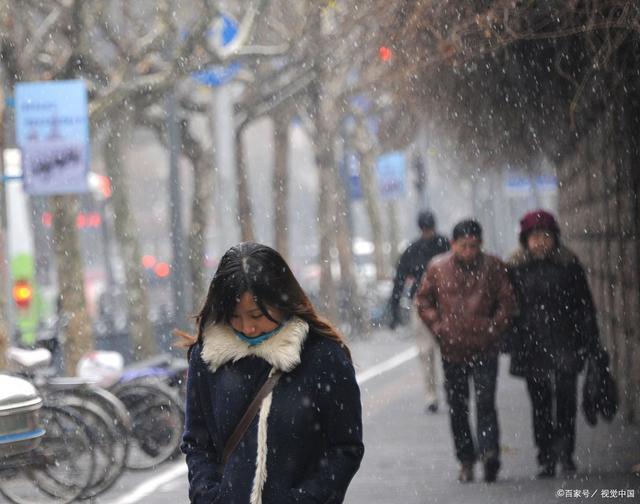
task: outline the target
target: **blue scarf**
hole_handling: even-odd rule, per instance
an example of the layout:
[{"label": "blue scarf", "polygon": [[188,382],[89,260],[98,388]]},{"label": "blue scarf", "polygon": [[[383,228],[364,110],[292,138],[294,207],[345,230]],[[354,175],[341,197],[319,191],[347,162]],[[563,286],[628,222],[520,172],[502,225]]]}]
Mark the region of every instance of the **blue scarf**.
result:
[{"label": "blue scarf", "polygon": [[251,346],[255,346],[269,339],[280,331],[284,326],[283,322],[273,330],[256,337],[248,337],[243,333],[233,329],[234,333],[244,342]]}]

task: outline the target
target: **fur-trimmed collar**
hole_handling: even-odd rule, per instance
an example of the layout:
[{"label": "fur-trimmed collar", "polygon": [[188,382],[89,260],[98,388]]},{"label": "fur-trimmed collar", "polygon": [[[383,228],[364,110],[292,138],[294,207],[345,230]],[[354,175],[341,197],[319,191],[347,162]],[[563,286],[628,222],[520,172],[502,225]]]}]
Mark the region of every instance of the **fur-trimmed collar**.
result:
[{"label": "fur-trimmed collar", "polygon": [[225,324],[214,324],[207,328],[204,333],[201,357],[208,365],[211,371],[215,372],[218,368],[230,361],[234,362],[248,356],[256,356],[265,360],[278,370],[289,372],[300,363],[301,349],[309,331],[309,327],[307,322],[297,317],[292,317],[276,335],[258,345],[250,346],[235,335],[232,328]]},{"label": "fur-trimmed collar", "polygon": [[[549,258],[551,261],[561,266],[567,266],[578,261],[577,257],[571,250],[561,244],[552,254]],[[510,257],[508,263],[510,266],[517,267],[533,261],[533,259],[529,251],[521,247]]]}]

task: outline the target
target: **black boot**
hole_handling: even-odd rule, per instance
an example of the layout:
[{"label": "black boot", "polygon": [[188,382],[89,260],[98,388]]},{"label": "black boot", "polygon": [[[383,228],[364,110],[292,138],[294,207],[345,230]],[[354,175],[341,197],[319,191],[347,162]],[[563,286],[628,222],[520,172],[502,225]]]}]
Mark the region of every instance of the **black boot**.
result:
[{"label": "black boot", "polygon": [[542,479],[555,478],[556,468],[555,462],[546,462],[540,466],[540,470],[536,476],[538,479]]},{"label": "black boot", "polygon": [[560,466],[563,476],[568,477],[575,476],[577,469],[576,465],[571,456],[563,458],[560,462]]}]

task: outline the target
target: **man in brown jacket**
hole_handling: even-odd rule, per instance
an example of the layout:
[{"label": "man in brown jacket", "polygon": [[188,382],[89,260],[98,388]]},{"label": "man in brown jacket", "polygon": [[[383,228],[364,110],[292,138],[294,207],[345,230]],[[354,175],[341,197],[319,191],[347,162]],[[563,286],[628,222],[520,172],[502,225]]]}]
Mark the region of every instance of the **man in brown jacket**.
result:
[{"label": "man in brown jacket", "polygon": [[[456,454],[461,466],[459,482],[473,481],[473,467],[478,455],[484,464],[484,479],[488,482],[495,482],[500,466],[499,429],[495,400],[500,335],[507,329],[517,312],[516,300],[503,263],[498,258],[482,253],[482,227],[475,220],[465,220],[454,226],[451,252],[439,256],[430,263],[417,294],[416,303],[420,316],[435,336],[440,346],[445,380],[444,384],[450,411],[450,418]],[[477,414],[477,453],[469,424],[469,379],[473,379]]]}]

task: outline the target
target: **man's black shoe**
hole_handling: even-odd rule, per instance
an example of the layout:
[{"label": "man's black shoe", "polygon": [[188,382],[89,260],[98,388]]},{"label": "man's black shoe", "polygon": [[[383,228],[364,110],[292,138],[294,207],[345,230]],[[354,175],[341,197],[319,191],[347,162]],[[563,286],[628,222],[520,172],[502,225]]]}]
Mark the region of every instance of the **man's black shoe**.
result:
[{"label": "man's black shoe", "polygon": [[501,465],[498,459],[493,458],[486,461],[484,465],[484,481],[488,483],[492,483],[496,481],[498,472]]},{"label": "man's black shoe", "polygon": [[466,483],[474,481],[473,467],[473,463],[466,462],[461,464],[460,471],[458,477],[458,481],[462,483]]}]

